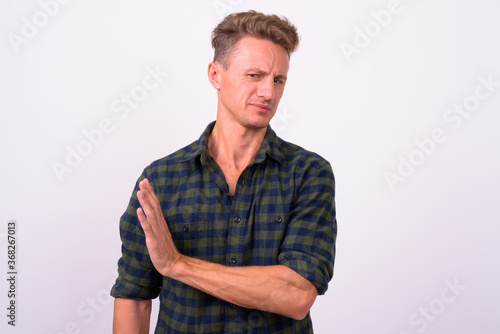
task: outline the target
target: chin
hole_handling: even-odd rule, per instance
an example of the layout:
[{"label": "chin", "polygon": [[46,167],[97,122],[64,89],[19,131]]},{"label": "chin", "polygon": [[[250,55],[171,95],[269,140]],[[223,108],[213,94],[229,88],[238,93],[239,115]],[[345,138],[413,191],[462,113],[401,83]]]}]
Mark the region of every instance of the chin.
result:
[{"label": "chin", "polygon": [[264,114],[251,115],[255,117],[250,117],[246,119],[245,119],[247,126],[253,128],[257,129],[266,128],[270,123],[274,115],[274,113],[272,113],[272,115],[268,114],[262,115]]},{"label": "chin", "polygon": [[246,124],[245,125],[247,128],[258,129],[266,128],[269,125],[270,121],[271,120],[254,120],[256,121],[251,120],[247,120]]}]

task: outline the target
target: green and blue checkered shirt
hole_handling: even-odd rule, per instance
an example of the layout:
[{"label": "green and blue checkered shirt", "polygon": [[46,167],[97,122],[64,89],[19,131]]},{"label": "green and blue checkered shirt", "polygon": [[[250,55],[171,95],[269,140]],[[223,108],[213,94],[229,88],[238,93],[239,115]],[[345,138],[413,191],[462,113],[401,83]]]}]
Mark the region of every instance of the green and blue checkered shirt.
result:
[{"label": "green and blue checkered shirt", "polygon": [[[334,198],[334,177],[330,164],[320,156],[278,138],[272,128],[268,128],[260,150],[253,161],[240,175],[234,195],[230,195],[222,170],[208,152],[208,137],[216,122],[212,122],[198,140],[178,151],[149,165],[137,181],[146,177],[151,183],[161,203],[162,209],[176,246],[183,255],[229,266],[264,266],[281,264],[290,268],[312,282],[320,295],[325,293],[333,274],[337,228]],[[136,214],[139,204],[136,194],[139,187],[136,183],[130,202],[120,221],[120,233],[122,241],[122,256],[119,261],[119,276],[111,292],[112,296],[140,300],[160,298],[160,309],[155,333],[313,333],[310,314],[300,321],[272,313],[238,307],[175,280],[163,276],[156,271],[149,257],[142,228]]]}]

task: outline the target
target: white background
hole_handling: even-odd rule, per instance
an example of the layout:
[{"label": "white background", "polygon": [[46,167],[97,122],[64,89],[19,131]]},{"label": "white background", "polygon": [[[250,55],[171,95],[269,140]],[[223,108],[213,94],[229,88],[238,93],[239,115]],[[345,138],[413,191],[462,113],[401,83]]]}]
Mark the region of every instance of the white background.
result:
[{"label": "white background", "polygon": [[[7,279],[0,279],[0,333],[111,333],[112,301],[108,291],[116,276],[116,266],[120,253],[118,221],[125,208],[137,177],[146,165],[194,141],[215,116],[216,96],[206,77],[206,68],[213,54],[210,44],[211,31],[226,13],[251,9],[287,16],[298,28],[302,45],[292,57],[288,84],[273,126],[281,137],[320,154],[332,163],[337,182],[338,241],[335,274],[326,295],[318,298],[311,312],[316,332],[329,334],[500,333],[500,291],[498,202],[500,198],[499,116],[500,106],[500,3],[488,0],[253,1],[247,0],[193,1],[73,1],[43,10],[43,4],[56,1],[0,0],[0,259],[6,276],[8,219],[18,221],[18,270],[16,327],[7,325]],[[142,100],[128,113],[115,111],[123,95],[135,93]],[[151,69],[166,73],[152,91],[139,88]],[[109,124],[107,130],[90,145],[83,132],[96,130],[103,120]],[[67,165],[68,151],[79,149],[87,155]],[[449,109],[465,102],[472,111],[460,116]],[[430,143],[433,131],[440,131],[439,142]],[[496,82],[488,88],[480,80]],[[53,169],[65,165],[62,175]]]}]

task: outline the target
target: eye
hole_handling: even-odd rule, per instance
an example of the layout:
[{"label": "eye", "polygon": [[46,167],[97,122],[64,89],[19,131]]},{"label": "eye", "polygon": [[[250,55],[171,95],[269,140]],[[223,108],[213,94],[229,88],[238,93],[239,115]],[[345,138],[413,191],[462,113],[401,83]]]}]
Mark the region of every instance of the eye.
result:
[{"label": "eye", "polygon": [[249,77],[253,78],[257,78],[260,76],[257,74],[248,74]]},{"label": "eye", "polygon": [[274,80],[275,83],[282,84],[284,83],[284,80],[276,78]]}]

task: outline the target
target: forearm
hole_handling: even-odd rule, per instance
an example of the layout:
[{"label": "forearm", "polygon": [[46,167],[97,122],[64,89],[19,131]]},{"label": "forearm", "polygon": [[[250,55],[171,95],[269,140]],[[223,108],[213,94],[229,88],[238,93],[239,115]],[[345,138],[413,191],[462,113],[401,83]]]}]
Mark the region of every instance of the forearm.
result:
[{"label": "forearm", "polygon": [[312,283],[289,268],[281,265],[267,266],[229,267],[184,256],[181,256],[174,269],[167,275],[173,278],[225,301],[250,309],[257,309],[287,316],[299,320],[306,316],[315,300],[318,292]]},{"label": "forearm", "polygon": [[139,184],[140,190],[136,193],[142,208],[137,208],[137,215],[145,234],[146,242],[151,260],[158,272],[163,275],[177,280],[225,301],[247,308],[261,310],[279,314],[299,320],[305,317],[314,302],[317,295],[317,289],[312,283],[289,268],[281,265],[267,266],[231,267],[207,262],[182,255],[176,248],[161,209],[161,205],[148,180],[144,179]]},{"label": "forearm", "polygon": [[149,330],[151,307],[151,300],[136,300],[121,298],[115,298],[114,306],[113,329],[113,334],[138,334],[148,334]]}]

